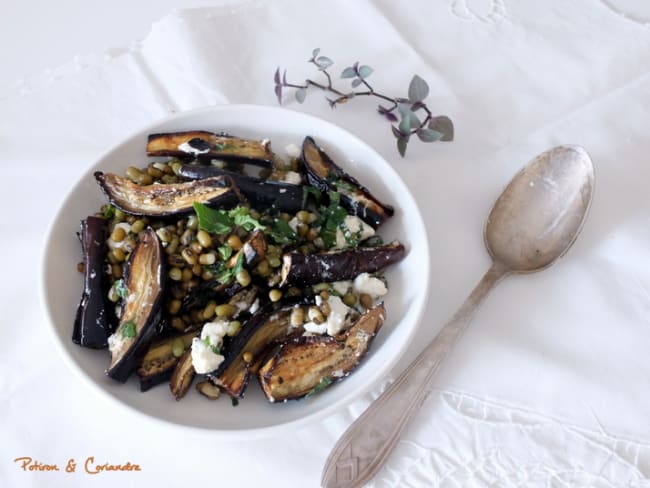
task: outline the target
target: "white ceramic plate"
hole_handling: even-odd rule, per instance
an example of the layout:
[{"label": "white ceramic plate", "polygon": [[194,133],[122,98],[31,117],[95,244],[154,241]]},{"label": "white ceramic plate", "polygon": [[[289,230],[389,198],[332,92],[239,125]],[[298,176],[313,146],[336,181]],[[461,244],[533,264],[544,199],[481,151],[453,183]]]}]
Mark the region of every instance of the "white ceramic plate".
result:
[{"label": "white ceramic plate", "polygon": [[[256,106],[229,105],[212,107],[175,115],[137,133],[111,150],[87,171],[68,195],[51,226],[43,262],[43,292],[52,330],[63,356],[71,366],[96,392],[128,409],[146,416],[182,426],[212,430],[224,437],[245,437],[277,433],[286,428],[305,424],[350,404],[354,399],[382,380],[401,357],[414,335],[427,297],[429,261],[428,245],[421,215],[410,193],[393,168],[372,149],[353,135],[325,121],[286,109]],[[82,289],[82,278],[75,265],[81,260],[81,250],[77,234],[80,220],[97,211],[105,201],[92,175],[97,170],[122,174],[128,165],[144,165],[148,160],[144,147],[149,133],[194,129],[224,131],[244,138],[270,138],[274,150],[284,158],[284,149],[290,142],[299,146],[306,135],[311,135],[343,168],[356,177],[380,199],[395,206],[395,215],[379,230],[385,241],[399,239],[407,246],[406,259],[386,272],[390,291],[386,298],[387,320],[360,366],[347,378],[311,398],[279,404],[270,404],[265,400],[255,379],[251,379],[245,398],[234,408],[226,396],[213,402],[199,395],[193,388],[179,403],[173,398],[166,383],[142,393],[135,375],[125,384],[116,383],[104,374],[109,361],[108,352],[82,348],[71,341],[74,318]]]}]

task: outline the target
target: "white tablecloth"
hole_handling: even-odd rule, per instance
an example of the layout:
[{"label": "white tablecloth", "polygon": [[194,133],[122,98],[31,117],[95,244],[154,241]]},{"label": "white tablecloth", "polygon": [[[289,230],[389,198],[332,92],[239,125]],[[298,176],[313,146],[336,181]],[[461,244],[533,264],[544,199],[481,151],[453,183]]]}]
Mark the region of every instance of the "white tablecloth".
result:
[{"label": "white tablecloth", "polygon": [[[542,150],[561,143],[583,144],[596,165],[597,189],[589,218],[576,244],[562,260],[544,273],[507,278],[490,296],[437,377],[434,389],[383,470],[369,486],[650,486],[650,358],[650,15],[638,4],[621,0],[521,2],[498,0],[307,2],[283,0],[175,11],[156,22],[144,40],[75,58],[61,66],[4,87],[0,95],[0,157],[3,171],[2,208],[2,340],[0,344],[0,486],[318,486],[323,462],[338,437],[382,387],[324,421],[276,438],[227,443],[211,433],[186,432],[149,423],[97,398],[66,368],[53,345],[38,287],[45,230],[75,180],[98,156],[132,132],[172,112],[221,103],[276,104],[272,78],[277,65],[286,67],[289,79],[300,80],[315,73],[305,61],[317,46],[341,69],[358,60],[375,68],[371,79],[378,90],[403,97],[414,72],[428,81],[431,91],[426,103],[437,113],[450,115],[457,127],[454,143],[410,144],[406,159],[398,157],[387,123],[374,113],[375,102],[358,98],[332,112],[320,93],[311,93],[303,106],[290,99],[285,105],[333,121],[368,142],[398,170],[422,208],[432,251],[430,298],[419,336],[392,376],[399,372],[454,311],[490,264],[480,236],[488,208],[517,169]],[[81,465],[91,455],[97,464],[135,462],[143,469],[136,473],[65,473],[68,458]],[[25,472],[14,459],[25,455],[43,464],[59,464],[60,472]]]}]

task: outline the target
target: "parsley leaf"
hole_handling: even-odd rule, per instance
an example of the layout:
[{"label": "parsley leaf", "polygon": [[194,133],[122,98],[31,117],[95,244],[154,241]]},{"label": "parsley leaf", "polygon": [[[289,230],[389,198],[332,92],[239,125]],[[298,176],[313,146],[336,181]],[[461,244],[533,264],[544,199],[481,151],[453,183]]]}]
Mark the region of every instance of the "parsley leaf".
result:
[{"label": "parsley leaf", "polygon": [[244,254],[243,252],[239,252],[236,259],[235,264],[233,267],[231,271],[233,276],[243,270],[244,258]]},{"label": "parsley leaf", "polygon": [[193,206],[198,219],[198,224],[201,229],[216,234],[225,234],[230,232],[234,225],[234,219],[229,216],[227,212],[223,210],[213,209],[202,203],[198,202],[194,202]]},{"label": "parsley leaf", "polygon": [[212,344],[211,341],[210,336],[206,336],[204,340],[205,345],[212,350],[212,351],[215,355],[219,355],[221,351],[221,349],[220,344]]},{"label": "parsley leaf", "polygon": [[306,209],[308,200],[310,193],[314,198],[315,202],[317,206],[321,206],[322,195],[321,191],[314,187],[305,185],[303,188],[303,193],[302,202],[301,206]]},{"label": "parsley leaf", "polygon": [[225,245],[221,246],[217,249],[220,256],[223,261],[225,261],[229,259],[232,255],[233,251],[232,247]]},{"label": "parsley leaf", "polygon": [[103,218],[107,220],[112,218],[115,214],[115,208],[112,204],[107,204],[104,209],[103,214]]},{"label": "parsley leaf", "polygon": [[136,329],[136,324],[132,321],[127,321],[122,325],[121,334],[122,338],[132,338],[136,337],[137,332]]},{"label": "parsley leaf", "polygon": [[272,228],[270,230],[269,234],[276,244],[288,244],[298,238],[296,234],[286,221],[280,218],[275,218],[273,222]]},{"label": "parsley leaf", "polygon": [[115,292],[118,296],[119,297],[123,299],[127,297],[128,291],[128,290],[124,281],[124,279],[120,278],[114,282],[114,288]]},{"label": "parsley leaf", "polygon": [[245,207],[240,206],[233,209],[229,211],[229,216],[233,218],[234,224],[243,227],[246,231],[250,231],[254,229],[265,230],[265,227],[257,220],[250,216],[249,209]]}]

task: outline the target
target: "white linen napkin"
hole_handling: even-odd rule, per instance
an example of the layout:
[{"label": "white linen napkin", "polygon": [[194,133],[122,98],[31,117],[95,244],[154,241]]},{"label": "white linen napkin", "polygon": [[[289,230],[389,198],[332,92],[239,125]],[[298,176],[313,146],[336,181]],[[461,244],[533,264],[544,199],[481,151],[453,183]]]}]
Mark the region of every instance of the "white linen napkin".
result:
[{"label": "white linen napkin", "polygon": [[[181,10],[156,22],[146,39],[127,48],[84,56],[0,95],[0,148],[6,188],[2,192],[4,235],[20,237],[0,243],[6,266],[2,303],[4,340],[0,342],[0,427],[7,441],[1,443],[0,486],[43,486],[43,473],[23,473],[12,460],[25,454],[44,461],[58,456],[141,462],[145,471],[129,478],[113,473],[92,478],[96,486],[137,485],[181,486],[191,482],[278,486],[317,486],[324,460],[337,438],[383,386],[322,423],[279,438],[231,444],[202,433],[185,433],[142,422],[103,404],[73,378],[49,343],[43,307],[35,307],[40,237],[76,177],[106,150],[137,129],[173,112],[222,103],[276,104],[272,76],[277,66],[285,67],[290,81],[317,75],[305,61],[317,46],[336,63],[333,74],[358,60],[376,69],[370,80],[379,91],[403,97],[413,73],[427,80],[432,91],[426,103],[437,113],[449,115],[456,124],[454,143],[410,144],[406,159],[399,158],[388,125],[375,113],[376,101],[358,98],[332,111],[321,93],[311,92],[302,106],[288,96],[286,106],[332,121],[367,141],[396,168],[422,208],[432,252],[430,300],[418,338],[392,375],[397,374],[453,313],[490,264],[481,239],[484,218],[501,189],[524,163],[548,147],[564,143],[583,144],[595,162],[598,186],[588,222],[574,247],[556,266],[540,274],[508,278],[491,294],[438,376],[435,389],[386,466],[370,486],[522,485],[539,486],[643,486],[650,474],[650,394],[644,384],[650,376],[650,163],[650,112],[650,29],[640,19],[621,16],[607,2],[517,2],[456,0],[447,2],[329,1],[303,2],[284,0],[273,2],[247,2],[235,7]],[[50,473],[47,486],[87,486],[88,478]]]}]

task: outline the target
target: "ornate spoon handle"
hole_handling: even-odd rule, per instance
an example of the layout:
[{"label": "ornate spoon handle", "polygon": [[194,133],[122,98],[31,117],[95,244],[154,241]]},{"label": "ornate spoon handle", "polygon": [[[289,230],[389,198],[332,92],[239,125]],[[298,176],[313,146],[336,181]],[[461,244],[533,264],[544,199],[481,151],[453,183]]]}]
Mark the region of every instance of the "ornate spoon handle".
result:
[{"label": "ornate spoon handle", "polygon": [[323,471],[321,483],[323,488],[347,488],[358,487],[369,481],[381,467],[396,444],[407,423],[420,407],[430,389],[432,378],[451,349],[466,328],[478,306],[493,286],[507,274],[507,270],[494,263],[456,313],[445,325],[433,340],[386,390],[368,408],[347,430],[339,440],[328,457]]}]

